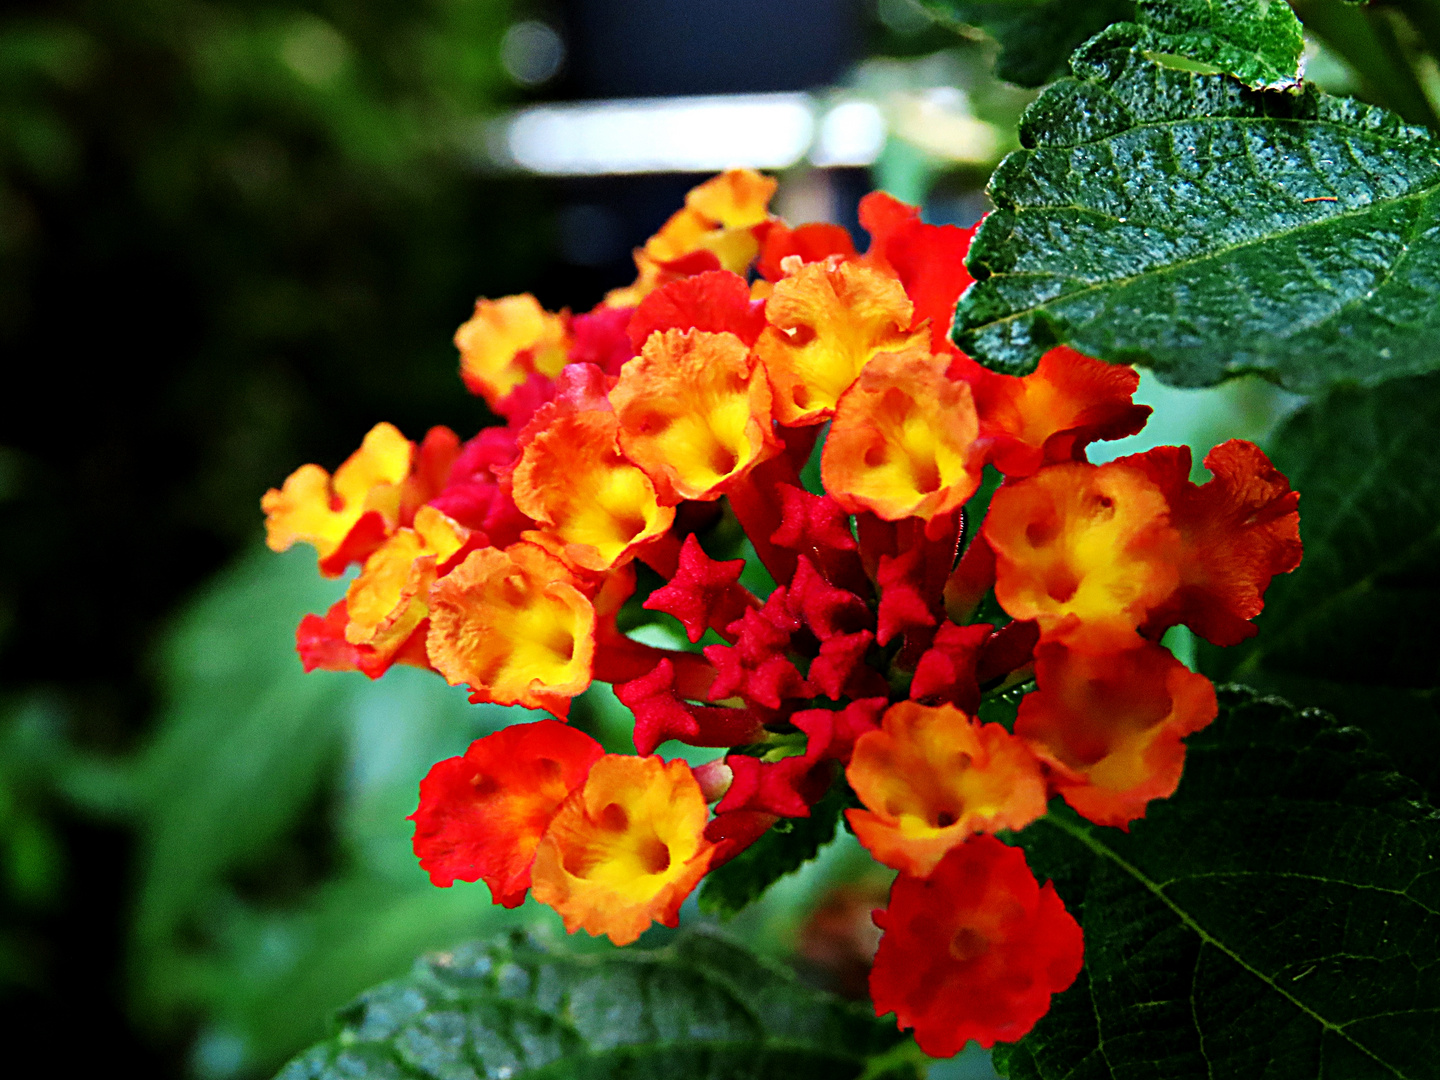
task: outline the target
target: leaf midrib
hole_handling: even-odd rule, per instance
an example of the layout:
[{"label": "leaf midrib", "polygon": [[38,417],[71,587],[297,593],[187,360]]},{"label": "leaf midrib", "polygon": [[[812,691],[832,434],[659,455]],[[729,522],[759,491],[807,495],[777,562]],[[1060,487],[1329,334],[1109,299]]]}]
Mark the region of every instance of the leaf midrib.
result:
[{"label": "leaf midrib", "polygon": [[1205,943],[1216,949],[1303,1013],[1403,1080],[1414,1080],[1358,1042],[1342,1027],[1328,1020],[1280,986],[1271,978],[1248,963],[1233,950],[1207,932],[1192,916],[1169,897],[1142,872],[1111,849],[1095,839],[1089,830],[1065,820],[1051,813],[1039,821],[1063,832],[1098,856],[1109,861],[1129,875],[1173,912],[1176,917]]}]

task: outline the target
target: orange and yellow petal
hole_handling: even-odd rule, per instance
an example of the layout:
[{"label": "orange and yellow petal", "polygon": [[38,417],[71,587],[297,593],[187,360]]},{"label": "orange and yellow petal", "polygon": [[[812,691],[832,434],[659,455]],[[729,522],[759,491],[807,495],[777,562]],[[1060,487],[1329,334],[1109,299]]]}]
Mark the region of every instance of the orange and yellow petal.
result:
[{"label": "orange and yellow petal", "polygon": [[456,881],[485,880],[496,903],[512,908],[521,904],[530,885],[530,871],[539,842],[565,799],[583,784],[592,766],[604,755],[601,747],[591,736],[549,719],[510,726],[473,742],[464,755],[437,762],[421,782],[418,808],[409,818],[416,823],[412,848],[434,885],[448,887]]},{"label": "orange and yellow petal", "polygon": [[1169,506],[1163,492],[1140,470],[1117,461],[1101,466],[1069,462],[1050,466],[1018,482],[1002,486],[993,497],[982,532],[995,554],[995,595],[1004,610],[1017,620],[1037,619],[1044,640],[1059,640],[1097,650],[1127,647],[1137,641],[1136,629],[1172,594],[1179,580],[1180,538],[1170,522]]},{"label": "orange and yellow petal", "polygon": [[1132,367],[1101,362],[1062,346],[1046,353],[1033,373],[1019,378],[988,372],[978,373],[975,383],[976,404],[985,434],[994,441],[993,461],[1008,476],[1026,476],[1046,463],[1078,459],[1085,446],[1094,440],[1122,438],[1140,431],[1151,410],[1132,402],[1140,378]]},{"label": "orange and yellow petal", "polygon": [[769,220],[768,205],[778,181],[749,169],[728,170],[689,191],[685,203],[635,255],[638,277],[634,285],[610,291],[604,302],[610,307],[635,306],[659,286],[679,276],[717,268],[744,275],[760,251],[757,227]]},{"label": "orange and yellow petal", "polygon": [[608,410],[591,409],[572,412],[554,411],[548,424],[529,439],[513,475],[513,497],[518,509],[543,525],[546,533],[564,545],[565,558],[575,566],[594,571],[603,571],[632,556],[637,546],[666,532],[674,521],[674,508],[660,505],[655,485],[647,473],[625,457],[619,448],[617,414]]},{"label": "orange and yellow petal", "polygon": [[866,809],[846,811],[854,833],[879,862],[923,878],[947,853],[974,833],[1022,828],[1045,813],[1046,791],[1039,763],[1025,745],[997,723],[982,724],[952,705],[926,706],[904,701],[886,710],[881,729],[863,734],[857,741],[845,775]]},{"label": "orange and yellow petal", "polygon": [[606,935],[618,946],[633,942],[655,921],[675,927],[680,906],[709,867],[715,846],[703,836],[708,814],[705,798],[689,766],[684,761],[608,754],[593,765],[584,786],[570,796],[553,819],[538,848],[532,872],[532,886],[535,898],[559,911],[570,933],[582,928],[592,935]]},{"label": "orange and yellow petal", "polygon": [[759,243],[753,230],[768,219],[768,204],[778,185],[775,179],[748,169],[734,169],[721,174],[695,187],[687,194],[684,207],[669,219],[659,232],[646,243],[645,254],[659,263],[669,263],[700,250],[715,252],[723,269],[743,274],[759,252]]},{"label": "orange and yellow petal", "polygon": [[638,357],[627,363],[609,397],[619,421],[619,441],[627,457],[654,478],[665,502],[719,498],[721,486],[779,450],[771,425],[771,391],[763,368],[735,334],[672,330],[651,334]]},{"label": "orange and yellow petal", "polygon": [[1085,654],[1054,643],[1039,646],[1036,653],[1037,690],[1022,699],[1014,731],[1051,770],[1051,785],[1082,815],[1099,824],[1125,828],[1130,821],[1143,817],[1148,801],[1170,796],[1179,784],[1185,756],[1183,737],[1208,725],[1217,715],[1216,695],[1211,681],[1185,667],[1160,645],[1148,642],[1117,653]]},{"label": "orange and yellow petal", "polygon": [[426,646],[432,664],[451,685],[468,684],[474,700],[543,708],[563,718],[568,711],[570,699],[589,687],[595,644],[595,612],[589,599],[577,588],[566,564],[535,544],[520,542],[506,549],[485,548],[477,550],[432,586],[429,596],[430,623]]},{"label": "orange and yellow petal", "polygon": [[327,573],[338,574],[344,565],[330,569],[323,564],[341,548],[350,532],[370,510],[382,520],[374,541],[377,545],[398,522],[402,484],[410,474],[414,447],[392,424],[379,423],[367,433],[360,448],[337,469],[333,477],[318,465],[304,465],[291,474],[280,489],[270,489],[261,500],[266,517],[267,545],[274,551],[284,551],[301,540],[314,546]]},{"label": "orange and yellow petal", "polygon": [[850,514],[869,510],[888,522],[908,517],[932,518],[962,505],[978,489],[983,465],[975,451],[978,422],[969,385],[946,378],[948,358],[932,356],[925,348],[899,353],[883,353],[874,358],[840,399],[822,454],[822,476],[825,489]]},{"label": "orange and yellow petal", "polygon": [[346,601],[349,617],[344,636],[351,644],[370,646],[382,659],[393,655],[428,615],[428,592],[437,575],[437,568],[457,553],[469,537],[470,531],[430,506],[422,506],[416,513],[412,528],[401,528],[366,560],[364,567],[347,591]]},{"label": "orange and yellow petal", "polygon": [[765,308],[769,325],[756,343],[756,351],[770,376],[775,393],[775,412],[781,423],[791,425],[819,423],[832,414],[839,399],[877,353],[902,351],[928,342],[926,331],[908,331],[914,309],[898,279],[854,262],[833,259],[806,265],[776,284]]},{"label": "orange and yellow petal", "polygon": [[565,317],[545,311],[531,294],[520,294],[494,300],[478,299],[471,318],[457,330],[454,341],[461,354],[461,374],[467,388],[483,397],[493,407],[534,373],[553,378],[566,363],[568,339]]}]

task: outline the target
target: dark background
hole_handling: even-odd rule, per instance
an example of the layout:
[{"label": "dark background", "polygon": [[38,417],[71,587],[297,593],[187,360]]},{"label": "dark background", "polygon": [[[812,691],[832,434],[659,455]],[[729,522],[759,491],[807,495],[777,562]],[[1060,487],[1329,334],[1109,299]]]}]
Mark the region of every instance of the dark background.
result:
[{"label": "dark background", "polygon": [[[1,753],[0,1023],[13,1046],[39,1046],[53,1070],[183,1074],[200,1006],[137,1007],[125,942],[138,878],[136,824],[103,812],[105,768],[145,749],[168,691],[155,650],[176,609],[260,536],[259,495],[304,461],[338,464],[373,423],[388,418],[413,438],[437,422],[468,435],[488,420],[483,405],[461,390],[450,338],[477,296],[533,290],[548,307],[583,310],[630,276],[629,253],[672,212],[696,177],[660,176],[549,181],[483,174],[464,150],[466,124],[524,100],[804,89],[831,85],[890,32],[860,0],[583,0],[535,8],[485,0],[250,3],[243,0],[81,0],[8,5],[0,20],[0,489],[0,717],[8,725]],[[556,78],[529,90],[508,78],[499,61],[502,34],[518,19],[540,17],[561,32],[569,53]],[[324,814],[287,837],[298,871],[267,862],[252,869],[255,880],[327,874]]]}]

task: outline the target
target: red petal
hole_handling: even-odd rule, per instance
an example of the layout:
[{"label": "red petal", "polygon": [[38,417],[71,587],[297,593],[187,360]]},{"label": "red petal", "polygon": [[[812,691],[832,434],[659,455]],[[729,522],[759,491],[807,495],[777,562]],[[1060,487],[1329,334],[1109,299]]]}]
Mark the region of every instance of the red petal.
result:
[{"label": "red petal", "polygon": [[977,665],[983,647],[989,638],[993,627],[988,624],[957,625],[945,621],[937,631],[931,648],[921,656],[913,677],[910,690],[910,699],[936,705],[946,701],[972,716],[978,710],[980,699],[980,685],[977,679]]},{"label": "red petal", "polygon": [[808,223],[792,229],[780,221],[771,223],[765,237],[756,267],[759,274],[768,281],[775,282],[785,276],[781,263],[787,256],[799,256],[803,263],[818,262],[834,254],[848,258],[857,254],[849,231],[840,225],[825,223]]},{"label": "red petal", "polygon": [[629,342],[638,351],[653,332],[671,329],[732,333],[747,345],[753,345],[765,325],[764,302],[751,301],[749,288],[744,279],[729,271],[716,270],[670,282],[653,292],[636,308],[628,326]]},{"label": "red petal", "polygon": [[744,559],[720,561],[709,559],[693,532],[685,540],[680,552],[678,570],[667,585],[652,592],[642,605],[646,609],[671,614],[683,624],[690,642],[697,643],[709,627],[721,630],[739,618],[754,599],[738,582],[744,567]]}]

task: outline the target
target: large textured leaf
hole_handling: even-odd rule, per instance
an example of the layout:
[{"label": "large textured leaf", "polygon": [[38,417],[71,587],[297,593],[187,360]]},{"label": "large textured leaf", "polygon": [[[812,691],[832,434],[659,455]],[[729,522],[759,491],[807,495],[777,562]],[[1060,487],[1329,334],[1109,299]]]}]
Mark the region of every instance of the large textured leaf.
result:
[{"label": "large textured leaf", "polygon": [[1424,784],[1440,805],[1440,619],[1440,461],[1435,442],[1440,426],[1440,375],[1395,381],[1371,390],[1340,389],[1292,416],[1276,435],[1270,448],[1273,460],[1301,493],[1301,530],[1306,552],[1299,570],[1272,583],[1256,637],[1239,648],[1204,651],[1206,671],[1282,691],[1305,704],[1320,705],[1365,728],[1402,771]]},{"label": "large textured leaf", "polygon": [[954,337],[963,349],[996,369],[1023,374],[1053,345],[1062,341],[1107,360],[1144,363],[1172,385],[1209,385],[1254,370],[1290,388],[1309,391],[1344,381],[1371,384],[1440,367],[1440,141],[1381,110],[1321,95],[1311,87],[1299,94],[1250,91],[1230,77],[1182,70],[1147,56],[1144,27],[1114,25],[1081,48],[1071,63],[1077,77],[1053,85],[1031,106],[1021,125],[1022,149],[1001,162],[989,189],[997,208],[980,227],[968,260],[977,281],[959,301]]},{"label": "large textured leaf", "polygon": [[1134,0],[922,0],[923,5],[942,19],[980,27],[997,40],[1002,50],[996,62],[996,73],[1003,79],[1024,86],[1037,86],[1068,73],[1067,61],[1074,49],[1104,27],[1133,17],[1135,7]]},{"label": "large textured leaf", "polygon": [[1177,795],[1152,807],[1128,833],[1092,825],[1057,809],[1018,836],[1037,874],[1050,877],[1085,931],[1086,970],[1025,1039],[996,1055],[1013,1080],[1146,1080],[1434,1078],[1440,1073],[1440,819],[1413,783],[1396,774],[1356,728],[1340,728],[1327,716],[1233,687],[1221,691],[1221,717],[1191,739],[1185,775]]},{"label": "large textured leaf", "polygon": [[372,990],[342,1013],[340,1033],[294,1060],[280,1075],[280,1080],[502,1077],[508,1080],[629,1078],[740,1080],[917,1076],[914,1063],[866,1072],[871,1062],[903,1042],[892,1023],[876,1020],[867,1008],[809,989],[724,939],[692,930],[664,949],[569,953],[520,939],[474,944],[419,961],[411,975]]}]

